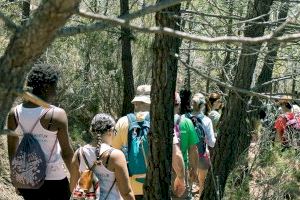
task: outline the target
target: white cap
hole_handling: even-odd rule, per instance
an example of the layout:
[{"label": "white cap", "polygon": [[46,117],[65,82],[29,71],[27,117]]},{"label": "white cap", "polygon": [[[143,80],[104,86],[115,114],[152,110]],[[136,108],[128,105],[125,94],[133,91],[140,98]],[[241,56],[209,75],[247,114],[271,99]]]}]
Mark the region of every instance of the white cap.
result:
[{"label": "white cap", "polygon": [[151,90],[151,85],[141,85],[137,87],[136,95],[132,101],[131,102],[131,103],[138,102],[143,102],[147,104],[151,104],[150,94]]}]

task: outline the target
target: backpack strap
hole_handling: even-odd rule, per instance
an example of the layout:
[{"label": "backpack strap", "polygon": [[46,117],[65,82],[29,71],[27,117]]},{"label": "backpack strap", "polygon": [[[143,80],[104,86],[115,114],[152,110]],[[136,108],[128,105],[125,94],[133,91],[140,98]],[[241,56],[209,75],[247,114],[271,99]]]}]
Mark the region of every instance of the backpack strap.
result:
[{"label": "backpack strap", "polygon": [[53,108],[52,114],[50,120],[48,124],[47,130],[50,130],[50,128],[52,125],[52,124],[54,113],[55,108]]},{"label": "backpack strap", "polygon": [[143,127],[147,127],[150,128],[150,114],[149,113],[145,116],[144,120]]},{"label": "backpack strap", "polygon": [[51,151],[49,158],[47,162],[48,164],[52,156],[56,145],[58,141],[58,137],[56,135],[56,139]]},{"label": "backpack strap", "polygon": [[116,182],[116,179],[115,179],[108,192],[105,198],[103,199],[106,200],[110,193]]},{"label": "backpack strap", "polygon": [[[86,166],[89,170],[93,170],[98,163],[97,160],[95,161],[91,167],[90,166],[86,156],[83,151],[83,147],[80,147],[79,154],[82,155],[83,158]],[[101,159],[106,152],[108,152],[109,152],[109,153],[109,157],[111,152],[108,151],[113,151],[111,149],[109,149],[105,151],[100,155],[99,159]]]},{"label": "backpack strap", "polygon": [[112,148],[108,150],[108,152],[107,159],[105,163],[105,167],[109,166],[108,165],[108,164],[110,157],[111,154],[114,149],[115,148]]},{"label": "backpack strap", "polygon": [[136,129],[140,128],[140,127],[137,122],[136,117],[134,113],[131,113],[127,115],[128,121],[128,126],[129,124],[128,131],[127,141],[128,151],[128,156],[130,151],[131,153],[131,148],[132,136],[132,132],[133,132],[137,131],[132,129]]},{"label": "backpack strap", "polygon": [[[44,109],[41,114],[39,118],[38,118],[29,132],[29,133],[33,133],[32,132],[36,126],[43,116],[45,116],[47,113],[51,108],[47,109]],[[18,109],[17,111],[17,106],[15,109],[15,114],[18,125],[20,125],[21,128],[23,132],[24,133],[28,132],[24,129],[24,128],[22,124],[20,123]]]},{"label": "backpack strap", "polygon": [[129,130],[128,128],[129,133],[132,129],[136,128],[140,128],[140,126],[138,125],[136,117],[134,113],[131,113],[127,115],[128,120],[129,124]]}]

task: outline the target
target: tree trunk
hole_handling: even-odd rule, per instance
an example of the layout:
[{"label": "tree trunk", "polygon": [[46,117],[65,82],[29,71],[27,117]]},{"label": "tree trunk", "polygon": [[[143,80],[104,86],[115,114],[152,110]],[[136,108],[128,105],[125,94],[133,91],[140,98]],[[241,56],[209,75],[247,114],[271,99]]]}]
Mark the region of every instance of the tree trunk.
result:
[{"label": "tree trunk", "polygon": [[22,20],[21,24],[24,25],[29,18],[30,14],[30,0],[26,0],[28,1],[23,1],[22,6]]},{"label": "tree trunk", "polygon": [[[191,84],[190,82],[191,78],[191,74],[190,69],[186,67],[184,70],[185,74],[184,75],[184,89],[190,91],[191,89]],[[190,49],[192,45],[192,41],[190,41],[192,40],[188,41],[188,48],[189,50],[187,52],[187,58],[186,63],[189,67],[191,63],[191,54],[190,56],[191,52]]]},{"label": "tree trunk", "polygon": [[19,89],[22,89],[23,85],[24,75],[30,68],[30,64],[42,54],[44,50],[53,40],[58,29],[64,25],[68,19],[76,10],[80,1],[78,0],[45,0],[39,7],[33,16],[34,17],[13,35],[7,48],[4,54],[0,59],[0,69],[2,76],[0,80],[0,108],[1,112],[0,117],[0,129],[3,129],[7,113],[11,107],[15,97],[14,93]]},{"label": "tree trunk", "polygon": [[[224,192],[226,182],[230,173],[236,164],[240,155],[249,147],[251,136],[251,132],[252,128],[249,122],[249,117],[247,113],[247,104],[249,100],[249,96],[242,94],[237,95],[235,92],[229,92],[228,103],[224,113],[223,121],[220,128],[221,132],[216,144],[214,152],[211,158],[212,162],[212,168],[214,173],[218,178],[220,191],[217,191],[215,185],[215,181],[210,169],[206,182],[204,192],[202,196],[203,199],[217,199],[216,193],[220,192],[220,197],[222,197]],[[233,85],[237,87],[249,90],[251,86],[253,76],[258,56],[258,51],[260,50],[261,44],[252,45],[248,44],[242,44],[242,50],[237,67],[237,73],[234,80]],[[249,1],[247,18],[249,19],[269,13],[273,0],[253,0],[255,2]],[[265,26],[262,24],[246,24],[246,28],[244,34],[247,37],[258,37],[264,35]],[[268,21],[269,16],[261,17],[257,22]]]},{"label": "tree trunk", "polygon": [[[191,77],[191,73],[189,68],[185,68],[184,71],[184,89],[190,91],[191,89],[191,82],[190,84]],[[186,61],[187,65],[190,65],[191,63],[191,50],[190,50],[192,46],[192,42],[190,39],[188,42],[187,58]],[[191,22],[189,22],[187,27],[189,31],[192,31],[193,27],[193,23]],[[186,10],[188,10],[191,4],[189,0],[186,4],[185,9]],[[187,21],[183,20],[181,26],[181,27],[185,27],[186,22]],[[181,42],[182,44],[182,40],[181,38]]]},{"label": "tree trunk", "polygon": [[[263,66],[261,72],[258,77],[256,85],[257,89],[256,92],[268,92],[272,93],[272,84],[270,84],[263,86],[261,85],[264,83],[272,80],[272,76],[274,67],[276,61],[277,53],[280,47],[280,43],[274,43],[270,42],[272,43],[268,43],[267,48],[268,46],[268,52],[265,57]],[[260,120],[259,117],[260,117],[259,113],[261,110],[262,102],[257,97],[253,97],[252,104],[255,108],[256,108],[254,112],[252,112],[251,121],[254,126]],[[283,20],[277,25],[279,26],[286,21],[287,15],[288,15],[289,5],[289,1],[283,0],[279,11],[278,20]],[[278,31],[277,36],[282,36],[284,32],[284,30],[283,30],[279,32]]]},{"label": "tree trunk", "polygon": [[[151,110],[150,114],[151,118],[150,144],[149,153],[149,164],[144,191],[146,200],[167,200],[171,199],[171,192],[170,188],[171,182],[171,168],[173,127],[174,113],[174,96],[176,85],[177,67],[178,61],[174,54],[179,54],[180,39],[156,33],[153,47],[154,53],[154,63],[152,69]],[[178,18],[173,18],[174,15],[179,15],[180,4],[156,13],[156,26],[169,27],[178,31],[180,22]],[[159,2],[164,0],[159,0]]]},{"label": "tree trunk", "polygon": [[[129,29],[125,27],[121,27],[121,37],[122,53],[121,60],[122,58],[123,79],[124,82],[123,87],[123,99],[122,116],[123,116],[134,111],[134,107],[132,103],[131,102],[134,96],[134,86],[133,69],[132,58],[131,47],[131,43],[132,35],[130,29]],[[128,14],[129,12],[129,1],[127,0],[120,0],[120,13],[121,15]]]},{"label": "tree trunk", "polygon": [[[262,84],[266,82],[271,81],[272,77],[273,70],[276,60],[278,50],[280,46],[280,43],[269,43],[268,46],[268,52],[265,57],[264,59],[264,63],[262,69],[262,70],[259,76],[256,84],[258,87],[257,92],[272,92],[272,86],[271,84],[264,86],[259,86]],[[277,26],[280,26],[280,24],[285,22],[287,17],[289,8],[289,4],[288,1],[283,0],[283,4],[280,8],[279,14],[278,16],[278,20],[282,20],[281,23]],[[282,36],[284,32],[284,30],[283,30],[278,33],[277,32],[277,36]]]},{"label": "tree trunk", "polygon": [[[222,71],[220,75],[220,80],[222,80],[224,82],[228,82],[227,78],[226,77],[229,71],[230,71],[230,67],[231,59],[230,61],[231,53],[231,45],[227,44],[225,45],[226,49],[225,56],[223,63],[223,67]],[[232,29],[233,20],[232,18],[228,20],[227,35],[230,36],[231,36],[233,32]],[[227,3],[229,3],[229,14],[230,16],[233,15],[234,6],[233,5],[233,0],[231,0]],[[227,93],[226,88],[222,86],[219,86],[220,89],[223,93]]]}]

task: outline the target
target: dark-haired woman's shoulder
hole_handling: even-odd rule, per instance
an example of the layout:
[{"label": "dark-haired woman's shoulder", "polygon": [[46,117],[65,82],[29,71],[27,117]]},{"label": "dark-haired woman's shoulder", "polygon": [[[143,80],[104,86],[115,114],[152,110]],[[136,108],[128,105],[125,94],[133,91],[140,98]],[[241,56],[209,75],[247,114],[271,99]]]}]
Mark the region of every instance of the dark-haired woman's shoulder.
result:
[{"label": "dark-haired woman's shoulder", "polygon": [[68,123],[67,115],[66,111],[62,108],[54,106],[51,106],[52,109],[48,112],[48,117],[52,118],[53,122],[58,127],[56,128],[66,127]]}]

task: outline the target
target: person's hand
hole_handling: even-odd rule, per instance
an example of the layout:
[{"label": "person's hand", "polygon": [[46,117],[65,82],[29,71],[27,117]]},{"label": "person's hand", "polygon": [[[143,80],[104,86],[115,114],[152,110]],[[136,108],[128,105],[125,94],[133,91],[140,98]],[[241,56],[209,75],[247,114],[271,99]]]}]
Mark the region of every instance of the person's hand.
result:
[{"label": "person's hand", "polygon": [[184,194],[185,190],[186,187],[184,178],[179,178],[178,175],[175,179],[174,184],[174,193],[179,197],[180,197]]}]

